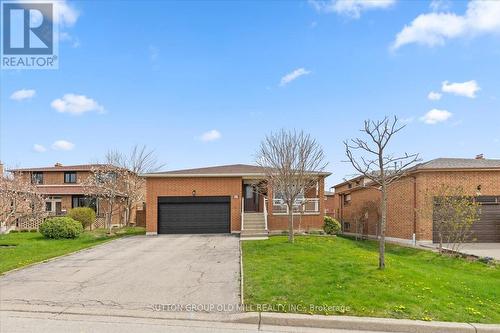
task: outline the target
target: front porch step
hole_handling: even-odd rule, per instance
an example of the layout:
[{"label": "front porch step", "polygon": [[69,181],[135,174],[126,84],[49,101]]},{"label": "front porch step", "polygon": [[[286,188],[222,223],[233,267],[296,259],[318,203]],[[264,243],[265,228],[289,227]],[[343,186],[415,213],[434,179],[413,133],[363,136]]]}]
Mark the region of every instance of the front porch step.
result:
[{"label": "front porch step", "polygon": [[262,230],[244,229],[246,230],[242,230],[240,234],[240,238],[241,240],[260,239],[268,239],[268,231],[266,230]]},{"label": "front porch step", "polygon": [[265,226],[265,218],[263,212],[257,212],[253,213],[243,213],[243,229],[240,234],[240,239],[245,240],[264,239],[268,239],[268,231]]},{"label": "front porch step", "polygon": [[244,214],[244,218],[246,219],[253,220],[259,220],[264,219],[263,213],[262,215],[250,215]]},{"label": "front porch step", "polygon": [[265,230],[265,225],[263,224],[251,224],[245,223],[244,226],[244,230]]}]

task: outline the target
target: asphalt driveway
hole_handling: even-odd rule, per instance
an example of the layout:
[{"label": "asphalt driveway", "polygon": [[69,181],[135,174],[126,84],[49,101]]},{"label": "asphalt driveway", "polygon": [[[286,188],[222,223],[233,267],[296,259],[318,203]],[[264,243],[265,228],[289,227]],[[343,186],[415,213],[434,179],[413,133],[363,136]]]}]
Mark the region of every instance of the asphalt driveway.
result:
[{"label": "asphalt driveway", "polygon": [[[460,252],[481,257],[490,257],[496,260],[500,260],[500,243],[464,243],[460,248]],[[442,245],[446,248],[448,247],[447,243]]]},{"label": "asphalt driveway", "polygon": [[16,271],[0,277],[0,310],[25,309],[47,311],[57,309],[68,312],[84,309],[142,310],[149,309],[160,304],[163,311],[176,311],[184,309],[183,305],[202,304],[238,304],[240,295],[240,272],[239,241],[238,237],[222,235],[164,235],[154,237],[140,236],[124,238],[71,255]]}]

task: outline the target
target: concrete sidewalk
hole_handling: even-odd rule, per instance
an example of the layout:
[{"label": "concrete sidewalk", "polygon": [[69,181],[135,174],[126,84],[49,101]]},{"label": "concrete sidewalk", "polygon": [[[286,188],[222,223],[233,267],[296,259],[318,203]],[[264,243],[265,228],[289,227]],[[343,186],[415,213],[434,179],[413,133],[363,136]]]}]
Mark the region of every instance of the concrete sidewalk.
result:
[{"label": "concrete sidewalk", "polygon": [[[281,331],[290,332],[322,332],[326,330],[332,332],[383,332],[406,333],[487,333],[500,332],[500,325],[494,325],[442,322],[430,322],[398,319],[338,316],[309,315],[286,313],[261,313],[255,312],[237,313],[168,312],[138,309],[94,308],[95,307],[81,308],[70,307],[66,308],[52,305],[14,304],[1,305],[0,321],[4,326],[0,326],[0,331],[29,332],[31,325],[38,324],[37,328],[46,327],[46,331],[39,329],[35,330],[42,332],[58,332],[61,324],[60,332],[75,331],[90,332],[98,331],[108,323],[119,322],[123,324],[115,326],[122,328],[116,332],[128,330],[142,332],[155,331],[153,327],[175,326],[190,327],[196,327],[201,332],[224,332],[223,328],[231,332]],[[15,331],[16,327],[27,329]],[[64,320],[63,324],[56,320]],[[192,332],[199,332],[193,328]]]},{"label": "concrete sidewalk", "polygon": [[118,333],[126,332],[149,333],[175,332],[180,333],[251,333],[255,332],[272,333],[284,332],[307,333],[311,332],[324,333],[377,333],[367,331],[324,329],[297,327],[260,325],[256,323],[251,324],[216,322],[211,321],[148,319],[141,318],[75,315],[50,315],[38,313],[22,312],[0,312],[0,332],[22,333],[27,332],[52,333],[83,332],[95,332]]}]

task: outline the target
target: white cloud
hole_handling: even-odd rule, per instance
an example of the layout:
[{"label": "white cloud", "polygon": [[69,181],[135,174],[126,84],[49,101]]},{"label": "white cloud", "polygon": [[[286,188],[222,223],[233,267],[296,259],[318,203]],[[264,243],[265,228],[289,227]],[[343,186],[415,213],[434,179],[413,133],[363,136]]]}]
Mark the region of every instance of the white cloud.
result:
[{"label": "white cloud", "polygon": [[213,129],[202,134],[200,138],[202,140],[200,141],[207,142],[214,141],[220,139],[222,135],[221,134],[218,130],[214,129]]},{"label": "white cloud", "polygon": [[432,11],[446,11],[450,9],[451,5],[450,1],[448,0],[432,0],[429,6],[430,7]]},{"label": "white cloud", "polygon": [[20,101],[33,98],[36,94],[36,91],[33,89],[22,89],[16,91],[11,94],[10,99],[18,101]]},{"label": "white cloud", "polygon": [[149,48],[149,52],[150,60],[154,62],[154,61],[158,60],[159,56],[160,56],[160,52],[159,48],[153,45],[150,45]]},{"label": "white cloud", "polygon": [[62,25],[67,26],[73,26],[77,21],[80,14],[75,8],[71,6],[64,0],[54,1],[55,7],[55,11],[57,14],[55,15],[56,21]]},{"label": "white cloud", "polygon": [[[50,2],[53,4],[54,12],[54,22],[58,23],[62,26],[72,27],[77,21],[80,14],[75,8],[68,4],[67,0],[55,0],[49,1],[35,0],[29,2]],[[35,20],[35,24],[37,19],[41,21],[41,17],[37,17],[35,13],[35,15],[31,16],[30,17],[32,21]],[[23,6],[23,2],[20,2],[20,5]]]},{"label": "white cloud", "polygon": [[431,91],[431,93],[430,91],[427,97],[430,100],[434,100],[432,101],[439,100],[440,100],[442,96],[442,94],[438,92]]},{"label": "white cloud", "polygon": [[298,68],[282,77],[280,81],[280,86],[283,86],[291,82],[304,75],[307,75],[311,73],[311,72],[303,68]]},{"label": "white cloud", "polygon": [[52,101],[51,106],[59,112],[64,113],[68,113],[76,115],[82,114],[86,112],[96,111],[101,113],[105,111],[104,107],[102,106],[96,101],[83,95],[78,95],[70,93],[71,94],[65,94],[62,98]]},{"label": "white cloud", "polygon": [[67,32],[60,32],[59,35],[59,41],[63,42],[67,42],[71,44],[71,47],[76,48],[78,48],[80,45],[80,40]]},{"label": "white cloud", "polygon": [[471,98],[476,98],[476,92],[481,89],[475,80],[472,80],[461,83],[450,83],[447,81],[442,82],[442,91],[444,92],[466,97]]},{"label": "white cloud", "polygon": [[323,12],[329,13],[334,12],[338,14],[348,16],[354,18],[359,18],[364,10],[365,11],[375,9],[383,9],[387,8],[391,6],[395,3],[395,0],[309,0],[309,3],[317,10]]},{"label": "white cloud", "polygon": [[73,143],[65,140],[58,140],[54,142],[51,147],[54,150],[62,150],[67,151],[72,150],[75,146]]},{"label": "white cloud", "polygon": [[38,144],[34,144],[33,146],[33,150],[36,152],[42,153],[46,151],[47,150],[45,146]]},{"label": "white cloud", "polygon": [[429,111],[419,119],[427,124],[429,124],[433,125],[442,122],[443,122],[449,119],[452,115],[452,113],[446,110],[433,109]]},{"label": "white cloud", "polygon": [[472,37],[483,34],[492,33],[500,33],[500,1],[487,1],[473,0],[468,3],[465,15],[458,15],[454,13],[434,12],[417,16],[410,24],[405,26],[397,35],[391,47],[394,50],[404,45],[414,43],[432,47],[445,44],[446,40],[454,38],[465,37]]}]

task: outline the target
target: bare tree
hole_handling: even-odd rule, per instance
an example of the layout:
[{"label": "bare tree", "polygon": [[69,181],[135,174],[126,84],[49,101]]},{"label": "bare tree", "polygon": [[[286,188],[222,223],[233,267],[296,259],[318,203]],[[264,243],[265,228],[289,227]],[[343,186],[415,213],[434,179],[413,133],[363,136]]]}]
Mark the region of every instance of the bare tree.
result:
[{"label": "bare tree", "polygon": [[[381,206],[381,218],[379,222],[379,269],[385,269],[385,236],[387,216],[387,195],[388,187],[407,173],[407,169],[414,163],[419,161],[419,155],[406,153],[401,156],[395,156],[386,152],[387,146],[395,134],[401,131],[406,126],[398,124],[398,119],[395,115],[393,119],[386,117],[382,120],[376,121],[366,120],[364,123],[364,128],[360,131],[367,136],[367,139],[357,138],[344,141],[346,156],[358,174],[363,176],[371,180],[371,186],[380,190],[382,195]],[[360,156],[355,156],[355,152],[360,152]]]},{"label": "bare tree", "polygon": [[282,130],[276,133],[272,133],[264,138],[257,155],[256,164],[264,168],[267,178],[267,183],[272,189],[273,193],[279,193],[288,208],[288,236],[289,242],[294,242],[294,228],[293,221],[294,207],[297,203],[299,197],[304,194],[310,189],[315,187],[322,172],[326,168],[327,164],[324,160],[324,154],[320,145],[306,133],[302,132]]},{"label": "bare tree", "polygon": [[44,200],[42,196],[38,191],[35,185],[32,184],[29,178],[22,176],[24,175],[20,173],[16,175],[7,175],[9,176],[0,175],[0,231],[5,230],[8,225],[21,218],[25,222],[40,222],[46,214],[44,210]]},{"label": "bare tree", "polygon": [[474,200],[474,197],[467,195],[462,187],[455,187],[443,184],[426,191],[424,199],[424,203],[419,211],[420,215],[425,218],[429,218],[433,220],[434,230],[439,241],[439,251],[444,253],[443,243],[446,243],[448,248],[453,252],[457,252],[464,242],[468,241],[472,235],[471,230],[472,226],[479,218],[480,208],[480,204]]},{"label": "bare tree", "polygon": [[106,162],[119,168],[130,171],[121,173],[122,191],[124,198],[126,210],[126,217],[125,219],[127,227],[131,222],[133,206],[145,201],[145,180],[140,175],[144,173],[153,172],[157,171],[165,165],[159,164],[154,154],[154,150],[150,150],[145,146],[135,145],[132,149],[129,154],[122,153],[116,150],[110,150],[106,155]]},{"label": "bare tree", "polygon": [[128,170],[126,170],[111,164],[97,164],[91,168],[90,176],[81,183],[87,196],[98,198],[99,202],[99,209],[105,211],[106,225],[111,234],[112,222],[112,217],[117,207],[118,206],[125,201],[126,197],[124,193],[123,179]]}]

